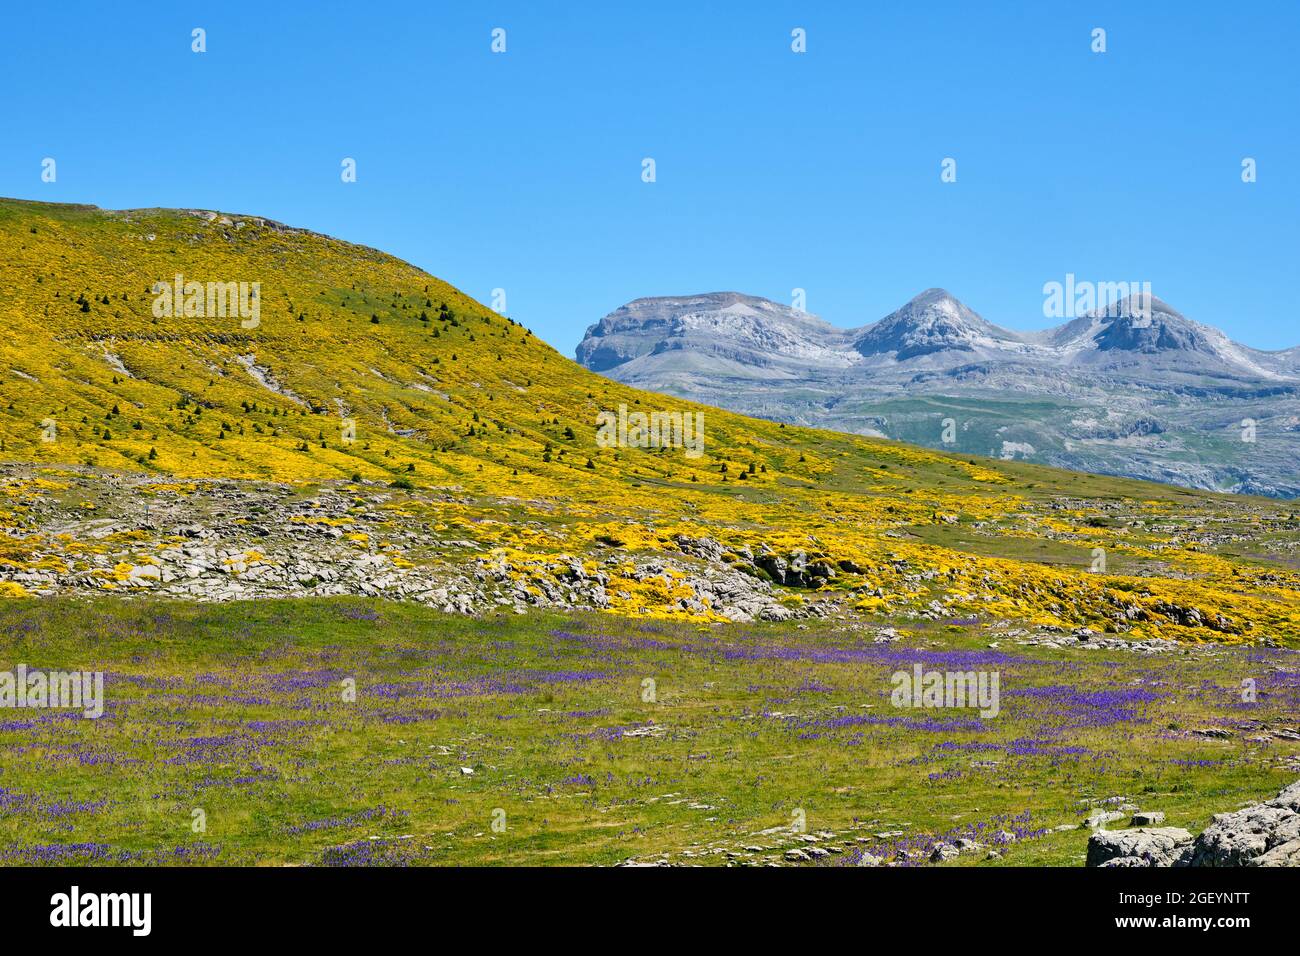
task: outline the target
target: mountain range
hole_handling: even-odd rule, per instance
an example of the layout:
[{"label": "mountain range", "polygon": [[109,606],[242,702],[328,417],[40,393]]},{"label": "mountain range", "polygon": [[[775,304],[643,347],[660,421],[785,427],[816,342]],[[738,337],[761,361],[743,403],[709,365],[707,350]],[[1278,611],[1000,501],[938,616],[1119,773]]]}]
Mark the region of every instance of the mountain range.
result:
[{"label": "mountain range", "polygon": [[1131,296],[1053,328],[1029,333],[1000,329],[943,289],[932,287],[873,324],[845,329],[774,301],[733,292],[636,299],[589,327],[576,352],[579,363],[620,382],[773,420],[884,437],[961,452],[1027,460],[1082,471],[1154,480],[1197,488],[1292,497],[1300,495],[1300,347],[1270,353],[1240,345],[1216,328],[1193,321],[1154,296]]}]

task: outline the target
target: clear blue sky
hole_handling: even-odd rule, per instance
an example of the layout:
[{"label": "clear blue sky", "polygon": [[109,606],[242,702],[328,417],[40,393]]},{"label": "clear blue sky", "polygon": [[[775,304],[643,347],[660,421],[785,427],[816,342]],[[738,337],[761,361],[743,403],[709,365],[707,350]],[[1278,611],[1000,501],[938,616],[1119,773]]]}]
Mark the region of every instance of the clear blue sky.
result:
[{"label": "clear blue sky", "polygon": [[[734,289],[789,302],[791,288],[806,288],[808,309],[842,326],[873,322],[927,286],[944,286],[991,321],[1015,328],[1044,327],[1042,284],[1074,272],[1080,279],[1150,281],[1155,295],[1261,349],[1300,345],[1300,135],[1298,125],[1300,2],[820,2],[486,3],[170,2],[7,3],[0,38],[0,195],[112,207],[185,206],[258,214],[388,250],[486,300],[495,286],[507,290],[509,313],[569,355],[588,323],[635,297]],[[358,183],[340,182],[342,158],[358,160]],[[208,53],[191,53],[191,28],[206,28]],[[790,30],[807,29],[808,53],[791,53]],[[957,159],[957,183],[940,183],[942,158]],[[1241,183],[1241,160],[1257,159],[1258,183]],[[1092,28],[1107,29],[1107,53],[1090,52]],[[41,183],[41,159],[57,159],[57,183]],[[492,28],[507,30],[507,53],[490,52]],[[642,158],[656,159],[658,182],[641,182]]]}]

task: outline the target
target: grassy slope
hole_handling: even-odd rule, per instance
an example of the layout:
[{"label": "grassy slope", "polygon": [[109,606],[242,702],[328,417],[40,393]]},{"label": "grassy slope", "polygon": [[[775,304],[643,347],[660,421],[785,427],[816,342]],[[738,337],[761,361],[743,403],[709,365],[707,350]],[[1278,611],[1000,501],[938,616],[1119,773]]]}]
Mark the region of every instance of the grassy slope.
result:
[{"label": "grassy slope", "polygon": [[[825,480],[862,484],[864,466],[888,464],[915,482],[980,492],[1004,475],[1070,493],[1141,491],[1142,497],[1180,495],[1175,490],[939,454],[808,429],[792,429],[708,408],[706,456],[696,462],[678,455],[595,449],[593,438],[596,414],[624,403],[647,410],[702,408],[627,388],[586,371],[515,325],[432,276],[382,253],[314,234],[276,229],[239,216],[242,230],[177,210],[110,211],[0,199],[0,313],[12,334],[3,344],[0,428],[9,460],[78,462],[180,475],[293,479],[396,475],[414,461],[420,483],[452,482],[492,492],[519,467],[523,491],[568,494],[576,477],[598,494],[636,478],[717,480],[720,465],[728,462],[732,476],[752,462],[768,466],[767,483]],[[246,331],[236,318],[153,318],[151,285],[178,273],[196,281],[261,281],[261,327]],[[237,360],[250,354],[303,403],[273,393],[256,381]],[[339,400],[357,421],[357,443],[339,442]],[[67,436],[52,444],[41,441],[40,421],[53,417]],[[546,445],[566,450],[565,461],[541,462]],[[135,377],[117,374],[104,353],[118,356]],[[455,312],[456,324],[437,319],[443,303]],[[152,447],[160,457],[147,464],[137,460]],[[599,463],[593,474],[583,466],[589,456]],[[91,303],[86,313],[76,303],[83,294]],[[308,454],[296,450],[303,440],[314,446]],[[235,431],[219,439],[222,421]]]},{"label": "grassy slope", "polygon": [[[17,601],[0,604],[0,665],[107,670],[108,710],[97,722],[33,710],[0,712],[0,863],[81,862],[274,864],[404,862],[446,864],[609,863],[667,853],[674,862],[724,863],[723,853],[683,856],[715,847],[759,863],[805,843],[790,829],[801,810],[809,835],[833,830],[840,863],[864,847],[891,860],[900,849],[922,853],[942,834],[974,836],[987,846],[1002,829],[1021,837],[995,865],[1080,864],[1087,840],[1083,801],[1118,797],[1198,833],[1213,813],[1271,795],[1296,778],[1297,743],[1267,734],[1293,726],[1299,708],[1295,652],[1209,648],[1144,657],[1129,653],[986,646],[996,629],[926,625],[901,645],[874,645],[870,634],[815,623],[805,632],[771,624],[719,629],[594,615],[501,615],[478,621],[402,604],[347,599],[208,605],[101,599],[82,602]],[[915,662],[938,668],[994,668],[1001,673],[1002,711],[983,721],[969,711],[901,711],[889,705],[890,674]],[[1239,700],[1244,677],[1258,680],[1258,704]],[[1224,728],[1224,740],[1195,734],[1205,727]],[[356,681],[355,702],[341,695],[347,677]],[[193,831],[194,810],[206,814],[206,830]],[[504,811],[505,831],[491,829],[496,811]]]},{"label": "grassy slope", "polygon": [[[694,461],[677,451],[596,448],[594,422],[601,409],[694,410],[699,406],[631,389],[587,372],[526,332],[430,275],[374,250],[252,219],[160,210],[119,212],[0,199],[0,321],[13,333],[0,342],[0,460],[91,465],[187,477],[260,478],[308,483],[328,480],[409,478],[419,489],[451,488],[492,506],[475,517],[494,522],[501,546],[581,549],[616,525],[628,550],[662,550],[676,533],[711,534],[733,549],[759,542],[781,553],[801,550],[862,568],[834,585],[854,591],[868,612],[945,595],[947,612],[1023,617],[1037,623],[1108,625],[1126,604],[1143,607],[1139,630],[1191,639],[1294,638],[1300,633],[1299,577],[1265,555],[1250,559],[1221,556],[1190,538],[1209,526],[1236,539],[1269,533],[1290,541],[1300,527],[1285,505],[926,450],[890,442],[778,425],[706,408],[706,455]],[[151,285],[179,273],[192,281],[261,282],[261,324],[241,329],[238,318],[154,318]],[[1086,574],[1094,547],[1109,551],[1111,576]],[[289,398],[260,383],[240,358],[267,370]],[[522,535],[524,518],[564,525]],[[356,442],[341,442],[342,417],[356,421]],[[57,441],[42,441],[41,422],[56,422]],[[1186,624],[1185,608],[1195,609],[1206,626]]]}]

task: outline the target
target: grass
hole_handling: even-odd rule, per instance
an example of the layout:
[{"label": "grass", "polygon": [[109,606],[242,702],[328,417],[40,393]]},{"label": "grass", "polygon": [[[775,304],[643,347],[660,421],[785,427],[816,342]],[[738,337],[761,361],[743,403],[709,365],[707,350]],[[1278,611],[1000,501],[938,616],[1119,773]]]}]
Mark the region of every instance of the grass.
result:
[{"label": "grass", "polygon": [[[823,843],[844,850],[824,862],[850,862],[857,852],[925,851],[938,835],[1010,830],[1021,836],[994,865],[1078,865],[1089,831],[1052,829],[1082,820],[1083,800],[1123,796],[1195,832],[1214,814],[1272,794],[1295,779],[1300,743],[1245,739],[1292,723],[1300,709],[1300,659],[1295,651],[1205,647],[1156,655],[1017,646],[1001,626],[904,623],[898,644],[874,644],[876,629],[841,625],[714,627],[600,615],[446,616],[412,605],[346,598],[211,605],[105,599],[0,602],[0,668],[105,670],[107,711],[97,722],[53,711],[0,711],[0,853],[2,862],[293,864],[609,864],[658,856],[708,863],[779,860],[800,812]],[[919,661],[930,669],[999,671],[1002,713],[983,721],[971,711],[901,710],[890,705],[890,675]],[[1257,681],[1258,702],[1243,703],[1240,688],[1246,677]],[[1193,734],[1204,727],[1226,727],[1227,740]],[[355,680],[355,702],[343,699],[347,679]]]}]

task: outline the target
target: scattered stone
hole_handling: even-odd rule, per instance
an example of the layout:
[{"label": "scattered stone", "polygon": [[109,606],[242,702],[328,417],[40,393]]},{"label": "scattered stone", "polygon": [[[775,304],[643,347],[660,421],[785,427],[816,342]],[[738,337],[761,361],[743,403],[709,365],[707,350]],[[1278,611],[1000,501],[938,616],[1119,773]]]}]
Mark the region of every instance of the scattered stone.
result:
[{"label": "scattered stone", "polygon": [[1161,825],[1165,820],[1165,813],[1159,811],[1135,812],[1131,818],[1130,825],[1134,827],[1151,827]]},{"label": "scattered stone", "polygon": [[946,843],[940,843],[935,845],[931,852],[930,857],[931,862],[942,862],[956,858],[960,852],[956,846]]},{"label": "scattered stone", "polygon": [[1103,827],[1108,823],[1123,819],[1125,815],[1123,812],[1117,811],[1097,810],[1090,814],[1080,826],[1083,829],[1098,829]]}]

